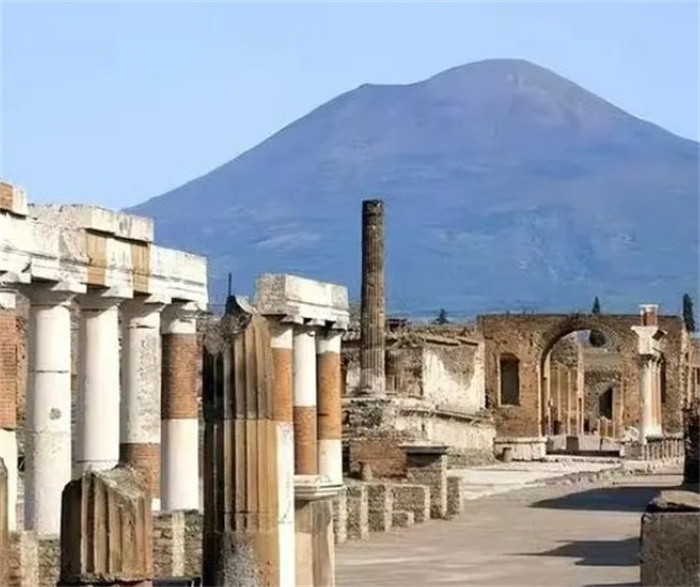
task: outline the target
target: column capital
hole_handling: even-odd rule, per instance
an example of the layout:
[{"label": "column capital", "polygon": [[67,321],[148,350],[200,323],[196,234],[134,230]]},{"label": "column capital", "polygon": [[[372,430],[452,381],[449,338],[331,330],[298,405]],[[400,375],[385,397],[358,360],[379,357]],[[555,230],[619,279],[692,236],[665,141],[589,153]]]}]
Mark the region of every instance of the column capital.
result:
[{"label": "column capital", "polygon": [[341,354],[341,349],[342,337],[343,331],[331,329],[319,331],[316,339],[317,343],[317,354],[330,353]]},{"label": "column capital", "polygon": [[160,314],[165,307],[165,303],[158,301],[151,302],[146,298],[133,298],[125,301],[121,306],[121,310],[124,316],[129,319],[147,319],[157,317],[160,321]]},{"label": "column capital", "polygon": [[195,303],[189,302],[174,302],[164,307],[161,316],[161,332],[164,334],[196,334],[196,320],[201,311]]},{"label": "column capital", "polygon": [[109,296],[102,292],[89,292],[85,294],[80,294],[76,296],[75,300],[78,304],[81,310],[95,311],[106,310],[117,307],[126,301],[125,298]]},{"label": "column capital", "polygon": [[52,306],[69,305],[77,295],[86,292],[86,286],[82,284],[64,283],[51,284],[37,283],[22,285],[17,290],[28,298],[32,306]]}]

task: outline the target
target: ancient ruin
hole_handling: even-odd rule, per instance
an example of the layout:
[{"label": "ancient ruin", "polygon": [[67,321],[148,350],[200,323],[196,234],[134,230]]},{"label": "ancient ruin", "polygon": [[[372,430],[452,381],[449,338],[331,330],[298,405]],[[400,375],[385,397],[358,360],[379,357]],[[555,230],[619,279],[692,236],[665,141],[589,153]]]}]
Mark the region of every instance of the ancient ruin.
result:
[{"label": "ancient ruin", "polygon": [[[88,206],[31,206],[21,189],[3,182],[0,201],[0,458],[0,557],[0,587],[31,585],[216,585],[332,587],[335,583],[336,545],[435,519],[453,519],[464,509],[463,471],[503,461],[538,461],[553,455],[601,455],[631,462],[680,464],[685,455],[686,483],[697,485],[697,406],[700,375],[698,344],[677,317],[660,315],[657,305],[642,304],[639,315],[585,314],[508,314],[479,316],[475,323],[425,324],[387,317],[385,291],[385,205],[380,199],[363,202],[361,321],[351,325],[347,287],[289,274],[261,274],[252,297],[229,296],[223,316],[209,315],[206,259],[156,245],[152,220]],[[686,559],[688,545],[673,551],[662,544],[673,532],[686,532],[697,517],[696,498],[674,493],[655,498],[642,522],[643,584],[655,584],[663,574],[662,554]],[[695,568],[672,563],[685,581]]]}]

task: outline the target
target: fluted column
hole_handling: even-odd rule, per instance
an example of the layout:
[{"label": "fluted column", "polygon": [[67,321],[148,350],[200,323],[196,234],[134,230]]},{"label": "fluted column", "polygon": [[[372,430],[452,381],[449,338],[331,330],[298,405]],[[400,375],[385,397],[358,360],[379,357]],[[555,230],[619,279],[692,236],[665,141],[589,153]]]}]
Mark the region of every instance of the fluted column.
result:
[{"label": "fluted column", "polygon": [[75,294],[68,291],[57,291],[37,285],[25,288],[31,302],[29,324],[28,369],[24,496],[25,529],[35,531],[40,534],[58,534],[60,530],[61,497],[64,486],[71,480],[71,326],[70,303]]},{"label": "fluted column", "polygon": [[341,331],[330,331],[317,335],[318,371],[318,444],[319,474],[326,476],[333,483],[343,483],[342,462],[342,409],[341,386]]},{"label": "fluted column", "polygon": [[140,469],[145,473],[153,500],[154,509],[160,509],[161,389],[161,348],[160,315],[163,305],[147,303],[141,300],[132,300],[122,305],[122,333],[121,378],[122,391],[120,417],[120,462]]},{"label": "fluted column", "polygon": [[87,470],[109,470],[119,462],[119,415],[120,393],[119,324],[118,306],[123,300],[91,294],[78,297],[80,312],[78,367],[79,388],[77,418],[77,438],[72,478],[78,478]]},{"label": "fluted column", "polygon": [[314,328],[303,326],[296,326],[293,337],[294,341],[293,357],[294,405],[295,473],[303,475],[318,475],[317,399],[316,341],[316,334]]},{"label": "fluted column", "polygon": [[360,369],[360,391],[367,393],[376,393],[381,394],[385,392],[385,239],[384,207],[382,200],[365,200],[362,206],[362,267]]},{"label": "fluted column", "polygon": [[161,316],[162,348],[162,358],[161,379],[162,383],[161,406],[161,511],[199,510],[200,498],[199,467],[199,431],[198,404],[199,368],[201,357],[198,346],[196,322],[197,310],[192,305],[176,303],[165,308]]}]

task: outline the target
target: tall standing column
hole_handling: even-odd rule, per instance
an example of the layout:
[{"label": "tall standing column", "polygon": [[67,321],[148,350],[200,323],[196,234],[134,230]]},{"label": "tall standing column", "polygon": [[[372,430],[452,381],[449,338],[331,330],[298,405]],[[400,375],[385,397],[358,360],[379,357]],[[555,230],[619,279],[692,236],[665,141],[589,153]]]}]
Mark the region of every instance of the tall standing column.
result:
[{"label": "tall standing column", "polygon": [[341,386],[341,332],[335,331],[330,331],[317,336],[318,364],[318,423],[319,473],[329,478],[332,483],[343,483],[342,462],[342,409]]},{"label": "tall standing column", "polygon": [[94,293],[78,297],[80,312],[78,372],[79,388],[77,418],[77,439],[72,478],[79,478],[86,470],[108,470],[117,465],[119,457],[119,408],[120,402],[119,321],[118,304],[124,300],[104,297]]},{"label": "tall standing column", "polygon": [[295,452],[295,473],[302,475],[318,475],[317,397],[316,338],[314,328],[297,326],[294,333],[293,366],[294,396],[294,430]]},{"label": "tall standing column", "polygon": [[653,407],[652,402],[653,388],[651,362],[650,358],[642,356],[639,375],[640,379],[641,415],[641,437],[644,442],[648,436],[652,434],[653,422]]},{"label": "tall standing column", "polygon": [[61,497],[64,486],[71,480],[71,328],[70,303],[75,294],[71,292],[59,291],[33,286],[26,289],[31,304],[30,311],[28,345],[28,369],[24,495],[25,529],[35,531],[40,534],[58,534],[60,530]]},{"label": "tall standing column", "polygon": [[273,404],[273,416],[276,424],[279,519],[279,545],[280,587],[295,585],[296,574],[295,523],[295,497],[294,480],[295,464],[293,380],[293,324],[270,322],[271,342],[274,371]]},{"label": "tall standing column", "polygon": [[131,300],[122,306],[122,332],[121,377],[122,389],[120,423],[120,462],[142,469],[146,477],[153,500],[154,509],[160,509],[160,457],[161,423],[160,419],[161,405],[161,348],[160,315],[163,305],[145,303],[140,300]]},{"label": "tall standing column", "polygon": [[17,528],[16,520],[18,477],[17,415],[18,367],[18,337],[16,311],[16,292],[12,290],[0,290],[0,458],[4,460],[7,471],[7,519],[9,531],[13,531]]},{"label": "tall standing column", "polygon": [[382,200],[365,200],[362,205],[362,290],[361,294],[360,391],[380,394],[385,393],[385,241],[384,206]]},{"label": "tall standing column", "polygon": [[162,347],[162,389],[161,412],[162,441],[161,448],[161,510],[166,511],[199,509],[199,429],[197,393],[201,355],[198,350],[195,308],[182,304],[173,304],[164,310],[161,317]]}]

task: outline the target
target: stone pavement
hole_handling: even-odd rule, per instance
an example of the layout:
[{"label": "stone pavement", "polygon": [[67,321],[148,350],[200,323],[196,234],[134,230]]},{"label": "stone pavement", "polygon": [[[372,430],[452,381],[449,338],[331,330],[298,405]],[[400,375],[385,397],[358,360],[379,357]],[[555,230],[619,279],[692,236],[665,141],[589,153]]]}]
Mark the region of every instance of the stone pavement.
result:
[{"label": "stone pavement", "polygon": [[[678,485],[683,478],[675,473],[631,476],[595,483],[579,483],[571,485],[541,485],[512,490],[518,484],[510,483],[510,490],[502,491],[497,482],[489,484],[496,489],[490,497],[467,501],[464,514],[448,521],[431,521],[416,527],[372,536],[366,542],[349,542],[337,548],[337,587],[383,586],[486,585],[528,585],[622,587],[637,585],[639,574],[637,553],[641,513],[658,488]],[[497,465],[487,475],[498,476]]]}]

